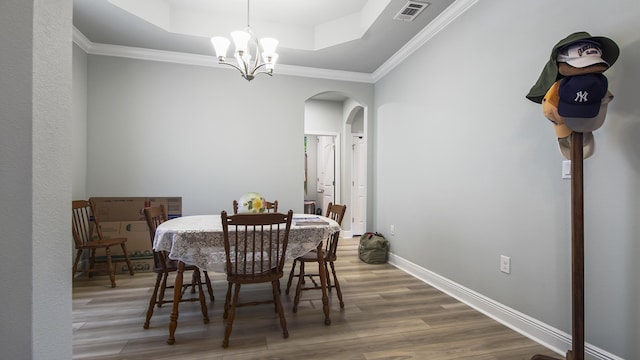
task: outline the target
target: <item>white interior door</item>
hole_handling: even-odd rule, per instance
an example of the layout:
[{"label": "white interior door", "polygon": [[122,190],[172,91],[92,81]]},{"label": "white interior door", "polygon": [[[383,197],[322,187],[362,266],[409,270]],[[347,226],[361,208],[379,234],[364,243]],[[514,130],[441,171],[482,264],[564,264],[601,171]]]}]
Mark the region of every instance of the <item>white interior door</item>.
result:
[{"label": "white interior door", "polygon": [[318,197],[320,201],[319,208],[324,212],[329,202],[334,202],[335,186],[335,137],[331,136],[318,136],[317,151],[318,160],[317,163],[317,191],[322,194]]},{"label": "white interior door", "polygon": [[351,228],[353,236],[360,235],[365,232],[365,203],[366,185],[364,168],[365,170],[365,142],[362,136],[354,136],[352,144],[352,176],[351,203],[352,209],[351,213],[352,219]]}]

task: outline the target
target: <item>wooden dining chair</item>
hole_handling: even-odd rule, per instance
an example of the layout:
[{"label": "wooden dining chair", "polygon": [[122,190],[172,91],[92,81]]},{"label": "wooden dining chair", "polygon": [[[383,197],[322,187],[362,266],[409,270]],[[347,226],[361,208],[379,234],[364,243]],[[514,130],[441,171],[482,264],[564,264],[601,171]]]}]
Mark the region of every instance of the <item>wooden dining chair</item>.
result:
[{"label": "wooden dining chair", "polygon": [[[170,259],[167,251],[159,251],[153,250],[154,260],[154,267],[153,271],[157,274],[154,289],[150,299],[145,322],[143,327],[148,330],[155,306],[160,307],[166,303],[173,303],[175,299],[165,299],[165,289],[174,289],[174,284],[168,284],[168,278],[171,273],[175,273],[178,269],[178,261]],[[200,270],[197,266],[185,265],[184,271],[192,271],[192,282],[183,285],[181,290],[183,295],[190,286],[192,294],[196,292],[196,285],[198,289],[198,297],[182,297],[179,302],[188,302],[199,301],[204,318],[206,323],[208,323],[208,312],[202,285]],[[162,223],[169,219],[163,205],[154,207],[148,207],[144,208],[144,212],[148,227],[152,248],[157,227]],[[214,301],[213,289],[207,271],[204,271],[205,282],[211,302]]]},{"label": "wooden dining chair", "polygon": [[[237,307],[273,303],[278,314],[284,338],[289,336],[283,309],[280,298],[279,281],[283,276],[285,256],[293,214],[291,209],[287,214],[275,213],[249,214],[239,214],[228,216],[226,211],[222,211],[221,216],[223,230],[227,279],[229,285],[226,297],[223,316],[227,321],[223,343],[224,349],[228,346]],[[270,283],[272,288],[270,300],[256,301],[240,303],[239,298],[241,286],[247,284]]]},{"label": "wooden dining chair", "polygon": [[[305,273],[305,263],[319,263],[317,250],[313,250],[305,254],[294,259],[290,272],[285,293],[289,294],[290,288],[294,277],[298,278],[297,282],[293,308],[293,313],[297,312],[299,302],[301,293],[304,290],[321,289],[321,285],[316,282],[315,277],[319,277],[319,273]],[[335,287],[336,292],[341,308],[345,308],[339,282],[337,277],[334,263],[337,259],[337,249],[340,233],[341,232],[337,231],[324,240],[322,246],[325,275],[328,291]],[[341,225],[346,209],[346,205],[341,205],[329,203],[325,216],[332,219]],[[313,286],[305,286],[305,277],[312,281]],[[296,264],[299,264],[298,274],[295,274],[295,270]],[[333,280],[332,284],[331,277],[328,270],[331,269]]]},{"label": "wooden dining chair", "polygon": [[[74,277],[77,272],[86,272],[90,278],[95,273],[104,270],[94,268],[96,263],[106,263],[111,283],[111,287],[116,287],[114,262],[126,262],[130,275],[134,274],[133,269],[126,246],[127,238],[115,238],[105,239],[102,234],[101,228],[96,215],[94,204],[88,200],[74,200],[72,203],[72,234],[76,251],[76,255],[72,271]],[[79,262],[85,250],[89,252],[89,268],[78,268]],[[111,254],[111,247],[120,246],[124,255],[122,259],[113,258]],[[104,260],[95,258],[97,249],[104,249],[105,255]]]},{"label": "wooden dining chair", "polygon": [[[276,200],[272,202],[266,201],[265,202],[265,206],[266,212],[278,212],[278,201]],[[238,212],[239,204],[237,200],[233,200],[233,208],[234,214],[238,214]]]},{"label": "wooden dining chair", "polygon": [[267,212],[278,212],[278,201],[276,200],[272,202],[268,201],[265,202],[265,207]]}]

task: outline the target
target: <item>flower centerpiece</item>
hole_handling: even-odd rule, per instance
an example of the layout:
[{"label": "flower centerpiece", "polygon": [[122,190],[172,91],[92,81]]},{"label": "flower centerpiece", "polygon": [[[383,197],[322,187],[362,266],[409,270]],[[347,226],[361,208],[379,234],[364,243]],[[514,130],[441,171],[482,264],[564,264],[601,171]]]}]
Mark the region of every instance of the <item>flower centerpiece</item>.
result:
[{"label": "flower centerpiece", "polygon": [[264,213],[266,210],[266,201],[264,197],[260,194],[256,192],[248,192],[243,194],[238,201],[238,213]]}]

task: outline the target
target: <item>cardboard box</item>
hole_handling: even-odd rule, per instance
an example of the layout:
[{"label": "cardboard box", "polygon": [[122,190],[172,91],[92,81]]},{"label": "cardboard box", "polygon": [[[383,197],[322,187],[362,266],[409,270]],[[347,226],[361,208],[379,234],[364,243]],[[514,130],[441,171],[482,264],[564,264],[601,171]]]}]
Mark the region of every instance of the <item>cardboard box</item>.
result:
[{"label": "cardboard box", "polygon": [[127,221],[145,220],[143,211],[144,207],[163,205],[168,215],[169,219],[182,216],[182,197],[93,197],[89,199],[94,203],[96,212],[95,216],[102,222]]},{"label": "cardboard box", "polygon": [[[155,206],[164,205],[170,218],[180,217],[182,213],[182,197],[102,197],[90,199],[94,204],[101,229],[104,238],[127,237],[126,247],[135,272],[141,272],[152,271],[154,266],[153,259],[152,243],[143,211],[144,206]],[[122,262],[114,262],[116,274],[128,273],[128,269],[120,246],[111,247],[112,260],[122,260]],[[96,260],[106,260],[104,253],[96,255]],[[106,264],[97,264],[106,268]]]},{"label": "cardboard box", "polygon": [[[130,260],[135,271],[151,271],[153,268],[153,255],[151,239],[146,221],[123,221],[119,222],[100,222],[102,234],[105,239],[127,237],[127,242],[125,243]],[[128,272],[127,266],[124,260],[123,252],[120,246],[111,247],[111,255],[113,260],[123,260],[116,265],[117,269],[115,273]],[[106,260],[105,255],[95,257],[99,260]]]},{"label": "cardboard box", "polygon": [[[154,259],[130,259],[134,270],[134,273],[139,272],[148,272],[153,270],[154,264]],[[128,268],[126,263],[122,255],[117,256],[112,256],[112,260],[116,259],[120,259],[123,261],[113,262],[114,266],[114,270],[115,274],[129,274]],[[97,269],[103,269],[105,273],[100,275],[106,275],[107,271],[107,267],[106,263],[97,263],[96,266]],[[97,256],[96,258],[102,258]]]}]

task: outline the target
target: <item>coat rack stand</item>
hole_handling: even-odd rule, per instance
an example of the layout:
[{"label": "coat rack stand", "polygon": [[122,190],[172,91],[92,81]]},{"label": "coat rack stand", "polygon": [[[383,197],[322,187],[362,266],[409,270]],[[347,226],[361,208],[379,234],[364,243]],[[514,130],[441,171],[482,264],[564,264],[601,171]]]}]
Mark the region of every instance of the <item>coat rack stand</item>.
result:
[{"label": "coat rack stand", "polygon": [[[572,132],[571,137],[571,188],[572,214],[571,218],[572,224],[571,228],[572,232],[572,306],[572,350],[569,350],[566,355],[566,360],[584,360],[584,220],[583,175],[583,133],[577,132]],[[543,355],[534,355],[530,360],[556,360],[556,358]]]}]

